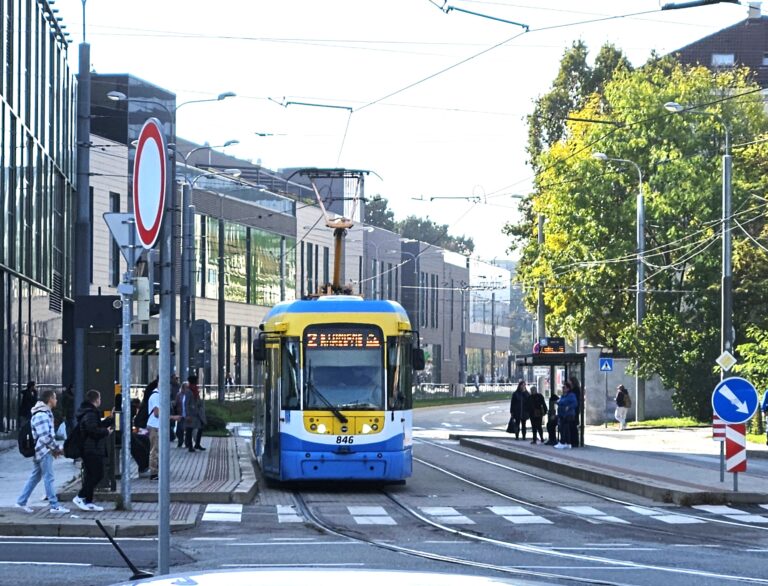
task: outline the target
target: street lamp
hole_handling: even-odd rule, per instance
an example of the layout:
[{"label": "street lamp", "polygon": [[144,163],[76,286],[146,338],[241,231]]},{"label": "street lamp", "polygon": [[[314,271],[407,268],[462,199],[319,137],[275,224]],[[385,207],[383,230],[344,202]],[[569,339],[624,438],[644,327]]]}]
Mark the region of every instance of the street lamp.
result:
[{"label": "street lamp", "polygon": [[[633,166],[638,173],[638,189],[636,203],[636,249],[637,253],[636,264],[636,307],[635,322],[639,333],[645,314],[644,258],[645,244],[645,216],[642,172],[638,164],[633,161],[626,159],[610,157],[600,152],[594,152],[592,157],[604,163],[613,162]],[[638,422],[645,419],[644,409],[645,405],[645,379],[640,375],[638,370],[635,375],[636,394],[635,411],[635,417]]]},{"label": "street lamp", "polygon": [[[722,159],[722,213],[721,217],[722,257],[721,302],[721,352],[733,352],[733,346],[735,334],[733,328],[732,261],[730,222],[731,214],[732,184],[731,128],[722,117],[715,113],[683,106],[676,102],[666,102],[663,107],[668,111],[674,113],[692,113],[706,115],[713,117],[720,123],[724,131],[725,139],[724,153]],[[721,373],[721,379],[726,378],[727,372],[722,368]]]},{"label": "street lamp", "polygon": [[190,182],[188,161],[190,156],[197,151],[209,149],[225,148],[240,142],[233,139],[225,142],[221,145],[211,146],[206,145],[193,148],[186,155],[175,150],[177,155],[181,154],[184,164],[184,176],[185,180],[182,190],[182,238],[181,261],[181,281],[179,289],[180,305],[179,328],[179,371],[185,381],[189,374],[189,330],[191,318],[192,276],[192,260],[194,256],[194,237],[193,233],[194,209],[192,202],[192,189],[195,181],[202,177],[211,175],[205,173],[198,175]]}]

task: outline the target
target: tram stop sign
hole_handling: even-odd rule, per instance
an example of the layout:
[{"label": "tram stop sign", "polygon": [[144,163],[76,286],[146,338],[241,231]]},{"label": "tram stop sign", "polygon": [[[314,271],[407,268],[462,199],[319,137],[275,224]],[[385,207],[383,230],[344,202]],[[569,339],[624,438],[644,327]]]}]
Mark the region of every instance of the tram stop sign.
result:
[{"label": "tram stop sign", "polygon": [[748,421],[756,412],[758,405],[758,394],[754,386],[744,378],[732,377],[722,380],[715,388],[712,395],[712,405],[715,414],[728,424],[739,424]]},{"label": "tram stop sign", "polygon": [[166,162],[167,158],[165,141],[161,124],[156,118],[150,118],[145,123],[139,135],[134,162],[133,179],[133,201],[136,224],[136,230],[140,244],[146,249],[152,249],[159,235],[164,212],[167,171]]}]

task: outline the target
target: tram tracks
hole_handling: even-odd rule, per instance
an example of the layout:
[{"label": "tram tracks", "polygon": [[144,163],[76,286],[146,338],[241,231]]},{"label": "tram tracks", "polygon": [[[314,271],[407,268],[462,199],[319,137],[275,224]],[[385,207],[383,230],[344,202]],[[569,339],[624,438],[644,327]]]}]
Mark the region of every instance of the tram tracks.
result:
[{"label": "tram tracks", "polygon": [[[624,506],[639,506],[646,509],[657,511],[659,515],[667,514],[665,510],[610,496],[572,484],[557,480],[483,457],[427,440],[419,439],[419,443],[491,466],[547,484],[585,495],[613,504]],[[548,512],[553,515],[578,518],[590,522],[589,517],[532,502],[510,494],[502,492],[476,482],[465,476],[419,458],[414,457],[414,462],[424,465],[462,482],[520,504]],[[733,527],[745,528],[761,532],[768,532],[768,527],[745,523],[727,519],[711,518],[675,510],[675,515],[691,519]],[[639,525],[638,527],[649,532],[673,536],[680,535],[673,531]],[[737,546],[751,545],[735,540],[727,540],[720,538],[722,543]]]}]

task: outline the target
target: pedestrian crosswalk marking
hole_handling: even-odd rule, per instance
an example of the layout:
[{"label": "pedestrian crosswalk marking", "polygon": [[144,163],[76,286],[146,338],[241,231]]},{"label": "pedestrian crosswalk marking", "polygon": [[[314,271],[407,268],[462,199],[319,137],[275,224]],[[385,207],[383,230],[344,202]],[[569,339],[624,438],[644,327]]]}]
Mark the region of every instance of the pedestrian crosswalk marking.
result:
[{"label": "pedestrian crosswalk marking", "polygon": [[638,506],[626,506],[627,509],[640,515],[646,516],[664,523],[671,524],[691,524],[704,523],[704,520],[693,517],[681,515],[660,513],[660,512],[656,510]]},{"label": "pedestrian crosswalk marking", "polygon": [[563,506],[558,509],[568,512],[584,516],[590,517],[597,521],[604,522],[628,524],[629,522],[615,516],[609,515],[591,506]]},{"label": "pedestrian crosswalk marking", "polygon": [[201,521],[230,522],[240,523],[242,519],[243,504],[208,504],[206,508]]},{"label": "pedestrian crosswalk marking", "polygon": [[506,520],[515,524],[553,524],[550,520],[532,513],[523,507],[517,506],[491,506],[487,509],[495,514],[501,516]]},{"label": "pedestrian crosswalk marking", "polygon": [[472,520],[465,516],[460,514],[457,510],[452,507],[420,507],[420,510],[425,514],[436,518],[442,524],[465,525],[476,524]]},{"label": "pedestrian crosswalk marking", "polygon": [[348,506],[347,509],[358,525],[397,525],[396,521],[388,515],[385,509],[380,506]]},{"label": "pedestrian crosswalk marking", "polygon": [[302,516],[296,511],[295,506],[291,505],[277,505],[278,523],[302,523],[304,520]]},{"label": "pedestrian crosswalk marking", "polygon": [[768,518],[759,515],[755,515],[742,510],[726,506],[718,505],[696,505],[694,508],[707,512],[724,516],[729,519],[747,523],[768,523]]}]

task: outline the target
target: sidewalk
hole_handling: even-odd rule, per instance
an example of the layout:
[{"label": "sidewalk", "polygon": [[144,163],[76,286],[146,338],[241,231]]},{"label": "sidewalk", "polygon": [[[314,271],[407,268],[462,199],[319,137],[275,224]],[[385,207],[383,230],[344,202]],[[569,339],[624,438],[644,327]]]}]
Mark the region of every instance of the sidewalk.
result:
[{"label": "sidewalk", "polygon": [[[27,504],[36,510],[30,515],[13,507],[31,471],[32,461],[19,455],[15,440],[1,440],[0,445],[0,481],[4,489],[0,492],[0,535],[13,536],[31,535],[42,536],[104,536],[94,522],[97,517],[114,536],[131,536],[156,535],[158,526],[158,482],[139,478],[135,465],[132,461],[131,482],[131,495],[133,506],[131,511],[117,510],[116,505],[121,498],[119,478],[116,492],[97,491],[94,500],[106,509],[101,513],[81,511],[71,502],[80,487],[79,470],[80,466],[65,458],[55,460],[54,465],[57,493],[62,504],[71,510],[68,515],[50,514],[47,502],[43,500],[45,492],[41,481]],[[171,443],[170,474],[171,499],[170,516],[171,532],[195,527],[205,503],[246,503],[252,500],[256,492],[256,479],[246,439],[237,435],[226,437],[204,437],[202,443],[207,451],[191,453]]]},{"label": "sidewalk", "polygon": [[768,503],[768,445],[748,445],[747,472],[738,474],[738,492],[734,492],[733,474],[725,472],[725,481],[720,483],[720,443],[711,440],[711,428],[681,429],[624,430],[620,432],[614,428],[588,427],[585,432],[585,447],[571,450],[557,450],[550,446],[515,440],[502,431],[480,434],[451,434],[451,438],[458,439],[462,445],[532,465],[577,479],[657,500],[683,505],[734,503]]}]

